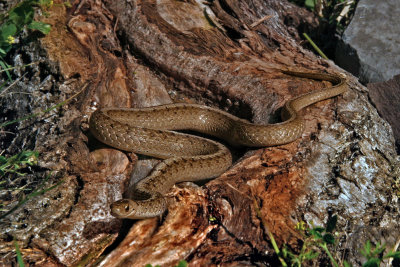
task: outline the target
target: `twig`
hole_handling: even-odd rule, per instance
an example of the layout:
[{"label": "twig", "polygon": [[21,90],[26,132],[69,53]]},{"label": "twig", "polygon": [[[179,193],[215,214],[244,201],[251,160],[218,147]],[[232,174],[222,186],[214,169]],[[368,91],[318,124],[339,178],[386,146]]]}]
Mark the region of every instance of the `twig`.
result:
[{"label": "twig", "polygon": [[[399,247],[400,243],[400,238],[399,238],[396,243],[395,246],[394,246],[392,251],[395,252],[396,252]],[[392,264],[393,258],[390,258],[386,266],[388,267],[393,265]]]},{"label": "twig", "polygon": [[20,66],[14,66],[9,68],[5,68],[1,70],[0,69],[0,73],[6,71],[16,69],[25,67],[33,65],[38,63],[38,61],[34,62],[24,65]]},{"label": "twig", "polygon": [[1,96],[9,89],[19,81],[25,76],[27,72],[26,71],[23,75],[14,81],[6,88],[0,92],[0,96]]},{"label": "twig", "polygon": [[253,28],[257,26],[263,22],[273,17],[273,15],[267,15],[263,17],[250,25],[250,28]]},{"label": "twig", "polygon": [[252,199],[248,196],[243,192],[242,192],[233,186],[229,183],[228,182],[224,182],[224,184],[228,185],[228,186],[245,197],[251,200]]},{"label": "twig", "polygon": [[337,23],[341,23],[340,22],[345,15],[347,15],[347,14],[350,10],[351,4],[355,1],[353,0],[348,0],[345,4],[345,5],[338,17],[337,18],[336,17]]}]

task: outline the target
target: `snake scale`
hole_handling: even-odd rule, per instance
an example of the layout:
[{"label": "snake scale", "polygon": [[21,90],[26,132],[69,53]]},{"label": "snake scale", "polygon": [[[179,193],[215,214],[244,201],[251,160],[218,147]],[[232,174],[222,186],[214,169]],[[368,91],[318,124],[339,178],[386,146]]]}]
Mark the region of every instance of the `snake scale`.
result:
[{"label": "snake scale", "polygon": [[195,181],[218,176],[231,166],[232,160],[230,151],[223,145],[215,141],[192,135],[177,132],[173,130],[192,130],[223,139],[236,146],[258,147],[279,145],[291,142],[300,137],[304,129],[304,121],[298,112],[303,108],[316,102],[336,96],[345,92],[347,88],[346,80],[338,75],[319,73],[308,73],[288,71],[281,71],[285,74],[298,77],[330,81],[333,86],[301,95],[286,102],[281,112],[282,122],[277,124],[257,125],[218,109],[200,105],[179,103],[139,109],[107,108],[95,111],[92,115],[89,122],[91,132],[97,139],[106,144],[119,149],[155,157],[165,159],[154,168],[151,174],[134,185],[134,198],[118,200],[111,205],[111,213],[116,217],[121,218],[140,219],[154,217],[163,213],[167,208],[167,203],[163,195],[168,192],[175,183],[186,181]]}]

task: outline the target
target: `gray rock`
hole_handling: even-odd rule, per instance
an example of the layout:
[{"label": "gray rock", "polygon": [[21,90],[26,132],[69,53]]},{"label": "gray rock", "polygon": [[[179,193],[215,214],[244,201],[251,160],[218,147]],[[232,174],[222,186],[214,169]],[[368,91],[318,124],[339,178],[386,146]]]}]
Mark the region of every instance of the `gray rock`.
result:
[{"label": "gray rock", "polygon": [[363,83],[374,82],[380,82],[391,79],[395,75],[400,73],[400,28],[398,19],[400,15],[400,2],[396,0],[381,1],[367,0],[360,0],[353,19],[343,36],[343,42],[338,45],[336,52],[336,61],[338,65],[358,76]]},{"label": "gray rock", "polygon": [[398,152],[400,154],[400,124],[398,119],[400,116],[400,75],[397,75],[392,79],[386,82],[378,83],[369,83],[368,86],[369,92],[369,96],[371,100],[377,109],[380,115],[389,122],[392,127],[397,146]]}]

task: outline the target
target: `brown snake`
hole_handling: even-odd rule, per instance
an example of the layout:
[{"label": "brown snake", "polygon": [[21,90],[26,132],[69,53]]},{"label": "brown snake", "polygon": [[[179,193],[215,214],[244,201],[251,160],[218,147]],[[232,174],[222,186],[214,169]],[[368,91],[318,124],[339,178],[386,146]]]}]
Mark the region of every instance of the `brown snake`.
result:
[{"label": "brown snake", "polygon": [[175,183],[186,181],[195,181],[218,176],[231,166],[232,162],[231,154],[225,146],[215,141],[187,134],[180,133],[170,130],[193,130],[226,140],[229,144],[253,147],[273,146],[289,143],[300,137],[304,129],[304,121],[298,113],[301,109],[316,102],[336,96],[345,92],[347,88],[346,80],[337,75],[318,73],[307,73],[287,71],[281,72],[298,77],[330,81],[334,86],[310,92],[299,96],[286,102],[281,113],[283,123],[264,125],[256,125],[220,110],[206,106],[191,104],[174,104],[138,109],[108,108],[95,111],[90,118],[90,130],[97,139],[110,146],[123,150],[165,159],[154,168],[150,175],[135,184],[134,199],[124,199],[114,202],[111,206],[111,211],[113,215],[119,218],[139,219],[153,217],[161,214],[166,210],[167,206],[164,196]]}]

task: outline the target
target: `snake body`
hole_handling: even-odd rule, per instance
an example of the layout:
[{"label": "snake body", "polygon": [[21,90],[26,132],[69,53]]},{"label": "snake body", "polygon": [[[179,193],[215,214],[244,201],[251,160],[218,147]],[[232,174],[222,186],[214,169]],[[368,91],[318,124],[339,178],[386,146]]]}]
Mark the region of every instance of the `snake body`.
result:
[{"label": "snake body", "polygon": [[304,129],[304,121],[298,112],[303,108],[316,102],[336,96],[345,92],[347,88],[346,80],[337,75],[318,73],[309,73],[286,71],[281,72],[299,77],[330,81],[334,86],[301,95],[286,102],[281,113],[282,123],[263,125],[256,125],[215,108],[200,105],[179,103],[139,109],[107,108],[95,111],[92,115],[89,122],[91,132],[100,141],[113,147],[123,150],[165,159],[154,168],[151,174],[134,185],[134,199],[124,199],[114,202],[111,206],[111,213],[116,217],[121,218],[140,219],[158,216],[166,210],[167,206],[164,196],[174,184],[184,181],[196,181],[218,176],[231,166],[232,158],[228,149],[220,143],[200,137],[173,131],[183,129],[196,131],[223,139],[229,143],[235,145],[254,147],[272,146],[284,144],[294,141],[301,136]]}]

